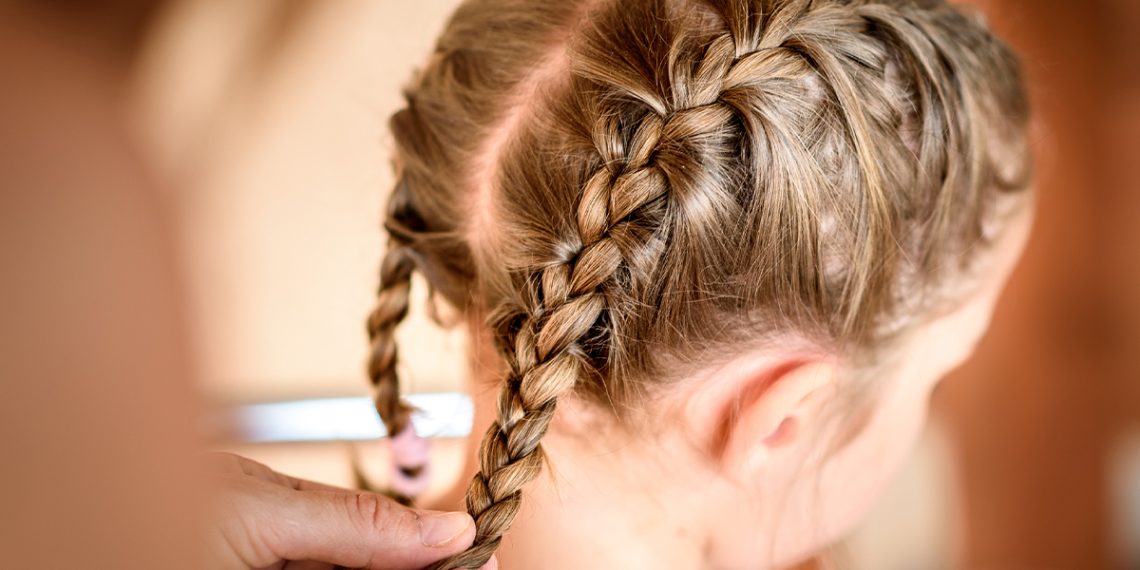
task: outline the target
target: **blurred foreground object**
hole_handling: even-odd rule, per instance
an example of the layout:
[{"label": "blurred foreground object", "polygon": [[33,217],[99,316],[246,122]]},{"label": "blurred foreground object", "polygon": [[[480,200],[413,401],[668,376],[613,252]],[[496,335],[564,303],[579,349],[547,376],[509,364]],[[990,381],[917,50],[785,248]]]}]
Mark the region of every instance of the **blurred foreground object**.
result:
[{"label": "blurred foreground object", "polygon": [[[201,569],[193,557],[198,539],[195,505],[201,504],[194,474],[193,401],[168,216],[156,185],[133,150],[123,127],[121,91],[132,40],[152,6],[142,3],[89,3],[74,13],[68,3],[28,4],[0,4],[0,249],[0,315],[4,316],[0,336],[0,443],[4,465],[0,475],[0,550],[5,568]],[[117,7],[139,20],[113,19]],[[103,8],[105,17],[83,21]]]}]

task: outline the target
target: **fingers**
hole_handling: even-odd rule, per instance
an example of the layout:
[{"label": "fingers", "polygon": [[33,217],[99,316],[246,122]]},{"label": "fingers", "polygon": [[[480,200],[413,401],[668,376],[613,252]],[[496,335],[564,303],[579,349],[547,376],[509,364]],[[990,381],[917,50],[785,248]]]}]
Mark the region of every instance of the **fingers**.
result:
[{"label": "fingers", "polygon": [[337,490],[296,490],[257,481],[248,490],[263,496],[253,503],[261,505],[248,527],[258,529],[262,548],[254,548],[254,552],[268,552],[280,560],[316,560],[347,567],[380,570],[418,569],[468,548],[475,536],[474,522],[467,513],[450,513],[409,509],[383,496],[368,493]]},{"label": "fingers", "polygon": [[[472,543],[475,533],[474,524],[467,514],[408,509],[383,496],[333,487],[283,475],[262,464],[237,455],[214,453],[208,458],[227,483],[226,515],[219,526],[226,545],[246,567],[260,567],[289,560],[282,568],[292,570],[323,570],[340,567],[383,570],[418,569],[465,549]],[[483,569],[495,570],[497,566],[492,559]]]}]

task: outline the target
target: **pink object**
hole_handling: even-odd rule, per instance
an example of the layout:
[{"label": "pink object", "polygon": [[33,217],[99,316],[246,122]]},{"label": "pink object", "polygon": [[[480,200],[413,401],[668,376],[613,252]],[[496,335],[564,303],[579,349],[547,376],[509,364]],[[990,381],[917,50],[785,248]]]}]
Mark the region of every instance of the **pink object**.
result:
[{"label": "pink object", "polygon": [[421,494],[426,490],[430,478],[429,471],[430,441],[419,436],[415,431],[414,427],[409,423],[406,428],[400,431],[396,436],[389,439],[393,467],[392,472],[392,490],[400,494],[410,497],[415,497]]}]

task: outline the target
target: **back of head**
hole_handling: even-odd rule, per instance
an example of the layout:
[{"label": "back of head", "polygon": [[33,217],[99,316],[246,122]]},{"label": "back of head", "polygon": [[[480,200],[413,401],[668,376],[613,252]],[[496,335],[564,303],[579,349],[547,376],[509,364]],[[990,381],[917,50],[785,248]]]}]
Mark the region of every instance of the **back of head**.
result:
[{"label": "back of head", "polygon": [[399,405],[392,330],[406,312],[409,277],[417,269],[448,302],[488,313],[500,351],[509,365],[497,415],[480,448],[481,472],[470,485],[467,503],[480,528],[475,547],[440,567],[478,568],[494,551],[518,510],[522,488],[542,466],[540,442],[560,397],[572,392],[617,410],[685,372],[744,344],[785,337],[845,354],[870,356],[878,345],[953,299],[984,247],[1000,195],[1025,188],[1028,171],[1024,140],[1028,111],[1016,59],[980,22],[936,0],[600,0],[596,1],[472,0],[462,4],[443,33],[432,59],[406,93],[408,106],[393,117],[400,181],[392,196],[387,226],[392,239],[383,270],[380,302],[369,323],[374,343],[370,374],[379,387],[378,406],[392,434],[406,426],[406,411]]}]

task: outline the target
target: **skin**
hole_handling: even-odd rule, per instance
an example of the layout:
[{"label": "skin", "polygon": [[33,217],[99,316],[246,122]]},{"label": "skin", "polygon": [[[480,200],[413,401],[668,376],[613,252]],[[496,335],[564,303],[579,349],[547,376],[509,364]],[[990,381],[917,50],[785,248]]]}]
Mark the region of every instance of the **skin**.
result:
[{"label": "skin", "polygon": [[[218,569],[331,570],[338,567],[399,570],[421,568],[468,547],[475,537],[475,524],[467,513],[409,509],[382,496],[325,485],[284,475],[254,461],[233,454],[216,454],[211,459],[215,480],[215,515],[206,535],[210,563],[206,567]],[[493,570],[498,564],[492,559],[483,570]]]},{"label": "skin", "polygon": [[[623,412],[625,423],[590,404],[572,399],[560,401],[556,418],[543,442],[549,467],[525,490],[523,508],[498,553],[504,568],[739,569],[785,568],[802,561],[847,534],[866,513],[906,459],[926,421],[929,397],[941,378],[968,359],[984,335],[1001,292],[1023,250],[1031,226],[1032,198],[1015,197],[1002,232],[981,259],[982,269],[973,287],[952,309],[926,318],[883,354],[872,372],[870,392],[858,409],[846,380],[854,369],[837,356],[790,341],[742,351],[667,387],[658,399]],[[478,434],[493,416],[500,366],[484,330],[472,327]]]}]

